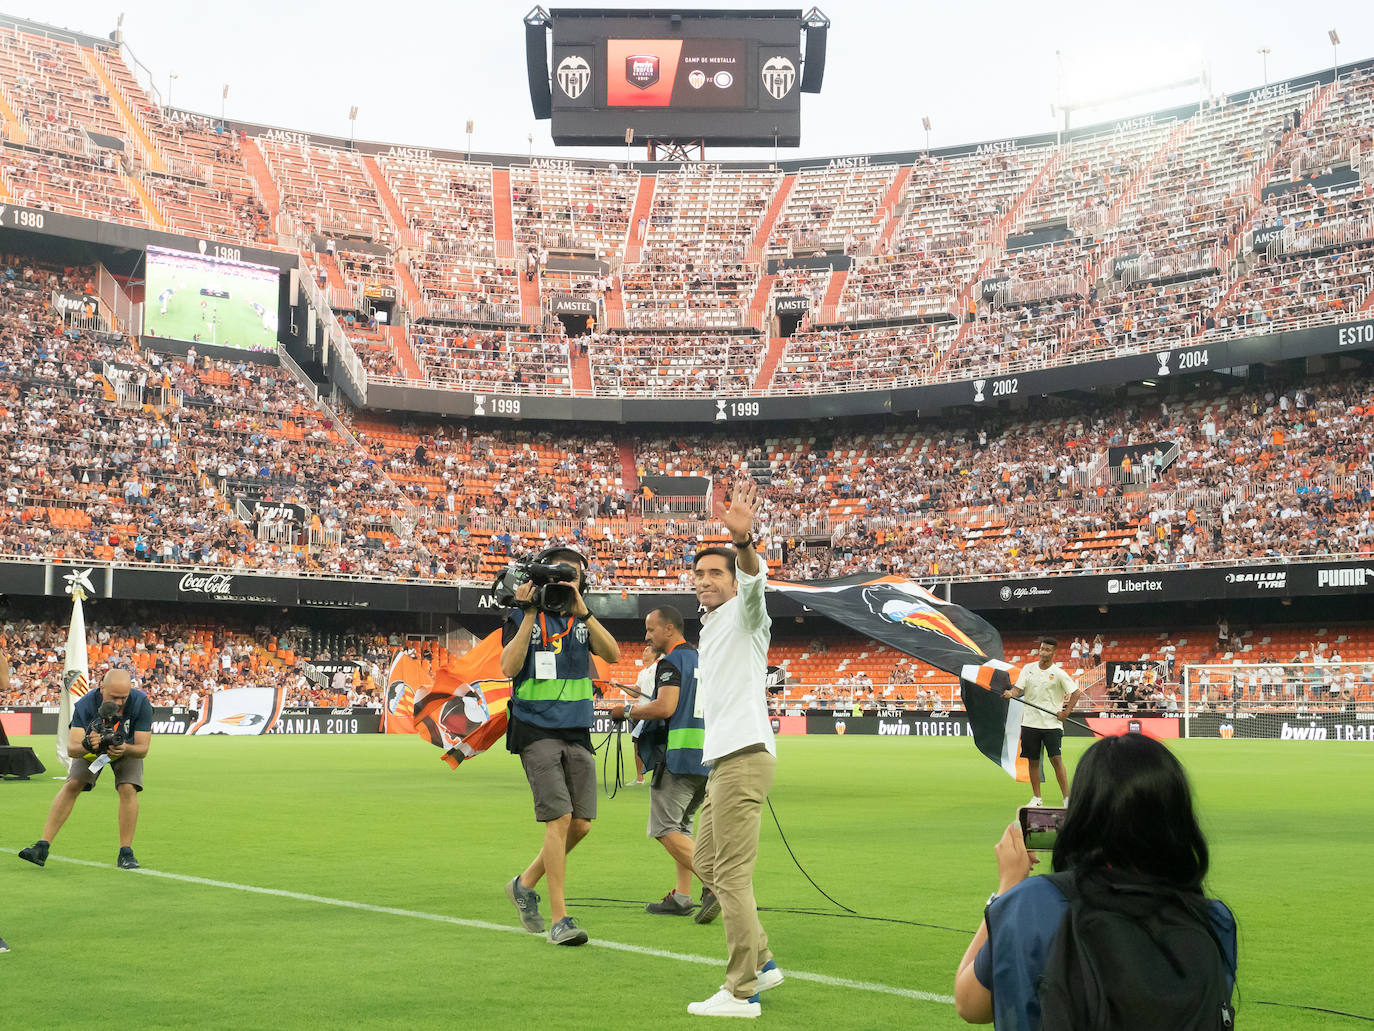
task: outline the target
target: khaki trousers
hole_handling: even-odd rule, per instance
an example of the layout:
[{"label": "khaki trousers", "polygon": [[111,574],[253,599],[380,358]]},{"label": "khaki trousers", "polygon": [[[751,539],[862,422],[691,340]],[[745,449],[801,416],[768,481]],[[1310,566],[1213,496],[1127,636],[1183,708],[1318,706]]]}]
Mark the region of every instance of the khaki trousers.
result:
[{"label": "khaki trousers", "polygon": [[695,872],[703,883],[713,891],[720,903],[725,929],[728,957],[725,988],[738,998],[746,999],[757,993],[757,971],[773,957],[758,917],[752,879],[757,856],[761,821],[761,809],[774,778],[776,758],[764,750],[739,753],[716,760],[708,777],[705,800],[700,810],[694,857]]}]

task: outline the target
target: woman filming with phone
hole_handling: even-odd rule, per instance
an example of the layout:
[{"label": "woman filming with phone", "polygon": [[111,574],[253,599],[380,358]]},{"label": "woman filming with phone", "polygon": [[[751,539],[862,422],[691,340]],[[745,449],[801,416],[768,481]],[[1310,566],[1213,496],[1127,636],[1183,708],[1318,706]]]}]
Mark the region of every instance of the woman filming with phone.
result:
[{"label": "woman filming with phone", "polygon": [[[1100,739],[1085,752],[1076,769],[1071,797],[1053,848],[1052,876],[1028,876],[1040,858],[1027,851],[1021,821],[1010,824],[995,847],[999,881],[977,932],[959,964],[955,984],[955,1007],[966,1023],[994,1023],[998,1031],[1070,1031],[1077,1028],[1230,1028],[1235,1014],[1230,1004],[1236,969],[1236,923],[1227,906],[1202,894],[1210,853],[1194,813],[1190,786],[1181,764],[1164,744],[1139,733]],[[1048,810],[1024,810],[1035,815],[1032,832],[1043,826]]]}]

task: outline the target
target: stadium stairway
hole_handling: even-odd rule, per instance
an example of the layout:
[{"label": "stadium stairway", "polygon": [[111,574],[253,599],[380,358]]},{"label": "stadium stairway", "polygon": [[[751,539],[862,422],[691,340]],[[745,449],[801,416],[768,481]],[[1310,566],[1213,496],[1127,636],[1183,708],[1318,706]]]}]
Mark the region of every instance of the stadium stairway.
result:
[{"label": "stadium stairway", "polygon": [[784,351],[787,339],[783,337],[771,337],[768,346],[763,358],[753,389],[753,393],[762,393],[771,383],[776,368]]},{"label": "stadium stairway", "polygon": [[128,192],[139,201],[149,225],[156,229],[166,231],[167,223],[158,210],[154,199],[139,180],[129,176],[121,170],[119,174]]},{"label": "stadium stairway", "polygon": [[603,297],[604,313],[602,329],[624,329],[624,307],[622,289],[616,288],[606,292]]},{"label": "stadium stairway", "polygon": [[0,92],[0,122],[6,137],[12,142],[22,146],[27,142],[27,133],[4,94]]},{"label": "stadium stairway", "polygon": [[571,384],[572,393],[576,396],[591,396],[593,388],[588,349],[582,348],[579,352],[575,352],[570,348],[569,356]]},{"label": "stadium stairway", "polygon": [[[1288,132],[1262,163],[1245,191],[1251,201],[1246,213],[1247,220],[1263,199],[1263,191],[1280,157],[1298,134],[1305,133],[1322,113],[1334,95],[1335,85],[1327,85],[1318,91],[1301,117],[1297,126]],[[1229,275],[1230,282],[1225,292],[1208,314],[1214,314],[1225,309],[1241,284],[1247,277],[1249,271],[1237,262],[1246,233],[1236,233],[1218,266]],[[1370,297],[1366,299],[1359,311],[1369,308]],[[1100,277],[1105,270],[1105,264],[1103,270],[1099,270]]]},{"label": "stadium stairway", "polygon": [[888,219],[879,236],[878,246],[880,250],[887,245],[905,213],[899,213],[897,209],[904,195],[905,188],[911,174],[912,169],[910,165],[904,165],[899,170],[893,182],[883,199],[882,206],[888,213]]},{"label": "stadium stairway", "polygon": [[523,269],[517,268],[516,272],[521,309],[521,321],[529,325],[538,325],[541,320],[540,291],[541,276],[538,270],[532,279],[526,275]]},{"label": "stadium stairway", "polygon": [[[1263,201],[1263,192],[1280,158],[1297,136],[1304,136],[1312,125],[1322,114],[1335,94],[1335,84],[1329,84],[1317,91],[1295,127],[1288,132],[1273,149],[1269,156],[1261,165],[1245,191],[1251,200],[1246,212],[1247,219]],[[1237,271],[1233,266],[1240,254],[1240,250],[1245,238],[1246,233],[1236,233],[1219,263],[1221,269],[1228,272]],[[1231,275],[1232,282],[1222,303],[1214,308],[1213,312],[1221,311],[1224,303],[1229,300],[1243,274]]]},{"label": "stadium stairway", "polygon": [[388,325],[386,329],[386,334],[399,366],[408,379],[423,381],[425,377],[416,359],[405,327],[401,325]]},{"label": "stadium stairway", "polygon": [[635,493],[639,487],[639,481],[636,463],[634,444],[629,441],[622,440],[617,446],[621,462],[623,486],[628,493]]},{"label": "stadium stairway", "polygon": [[759,226],[748,253],[748,261],[752,263],[762,262],[775,223],[790,193],[796,178],[796,175],[785,175],[779,184]]},{"label": "stadium stairway", "polygon": [[274,231],[280,233],[278,222],[280,211],[280,194],[263,157],[253,138],[246,136],[241,140],[241,151],[245,167],[252,181],[256,185],[258,197],[268,214]]},{"label": "stadium stairway", "polygon": [[[1056,147],[1039,172],[1016,199],[995,228],[987,242],[990,246],[984,258],[972,275],[967,278],[956,299],[954,313],[958,319],[963,320],[969,308],[973,286],[982,282],[987,271],[1004,257],[1007,235],[1017,222],[1021,212],[1044,183],[1049,182],[1064,159],[1064,147]],[[968,323],[964,321],[954,342],[935,368],[942,368],[961,343],[968,330]]]},{"label": "stadium stairway", "polygon": [[341,302],[348,297],[348,290],[334,255],[328,252],[319,252],[317,256],[320,264],[326,271],[331,301],[337,298]]},{"label": "stadium stairway", "polygon": [[1188,139],[1197,123],[1196,117],[1181,121],[1172,130],[1150,158],[1141,165],[1114,201],[1108,215],[1107,229],[1114,228],[1128,205],[1132,202],[1159,164],[1169,155],[1176,154],[1183,143]]},{"label": "stadium stairway", "polygon": [[138,149],[144,166],[151,171],[158,173],[167,173],[167,166],[165,160],[149,135],[145,132],[127,99],[91,49],[82,48],[82,57],[89,71],[101,84],[121,122]]},{"label": "stadium stairway", "polygon": [[812,320],[815,324],[826,324],[838,322],[837,316],[838,306],[848,274],[848,270],[841,268],[833,268],[823,299],[818,317]]},{"label": "stadium stairway", "polygon": [[[513,258],[515,254],[510,173],[508,168],[492,168],[493,229],[496,245],[496,253],[498,257]],[[525,292],[522,284],[521,292],[522,306],[525,302]],[[534,304],[537,303],[537,292]]]},{"label": "stadium stairway", "polygon": [[746,324],[752,327],[762,326],[766,317],[766,310],[776,276],[772,274],[765,274],[760,277],[748,308]]},{"label": "stadium stairway", "polygon": [[401,247],[413,250],[417,248],[417,241],[394,194],[387,184],[373,155],[361,155],[362,167],[372,183],[383,208],[387,214]]},{"label": "stadium stairway", "polygon": [[414,279],[407,262],[398,260],[396,264],[397,279],[401,287],[404,300],[413,318],[421,317],[423,313],[423,296]]},{"label": "stadium stairway", "polygon": [[640,220],[644,219],[647,233],[647,222],[652,206],[656,185],[656,177],[651,175],[642,175],[639,181],[639,186],[628,229],[628,237],[625,252],[624,264],[628,265],[638,263],[642,252],[643,240],[639,230]]}]

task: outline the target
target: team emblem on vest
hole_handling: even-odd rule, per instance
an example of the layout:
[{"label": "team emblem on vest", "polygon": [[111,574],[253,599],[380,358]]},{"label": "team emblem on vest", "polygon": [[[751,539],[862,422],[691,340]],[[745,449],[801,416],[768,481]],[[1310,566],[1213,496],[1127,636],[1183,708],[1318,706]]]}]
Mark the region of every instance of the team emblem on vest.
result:
[{"label": "team emblem on vest", "polygon": [[579,644],[586,644],[588,639],[588,631],[586,625],[580,622],[575,626],[574,635]]}]

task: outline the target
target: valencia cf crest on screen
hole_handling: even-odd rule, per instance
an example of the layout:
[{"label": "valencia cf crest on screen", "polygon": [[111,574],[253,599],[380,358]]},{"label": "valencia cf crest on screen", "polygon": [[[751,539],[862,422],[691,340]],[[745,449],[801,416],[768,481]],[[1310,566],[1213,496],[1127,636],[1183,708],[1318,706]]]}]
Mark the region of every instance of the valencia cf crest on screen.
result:
[{"label": "valencia cf crest on screen", "polygon": [[631,85],[642,90],[650,88],[660,81],[660,58],[652,55],[631,55],[626,58],[626,81]]},{"label": "valencia cf crest on screen", "polygon": [[556,70],[556,78],[562,92],[571,100],[576,100],[584,93],[591,80],[591,69],[589,64],[582,56],[570,55],[561,61]]},{"label": "valencia cf crest on screen", "polygon": [[779,101],[785,98],[794,85],[796,77],[795,66],[788,58],[779,55],[770,58],[762,65],[761,74],[763,86],[770,96]]}]

